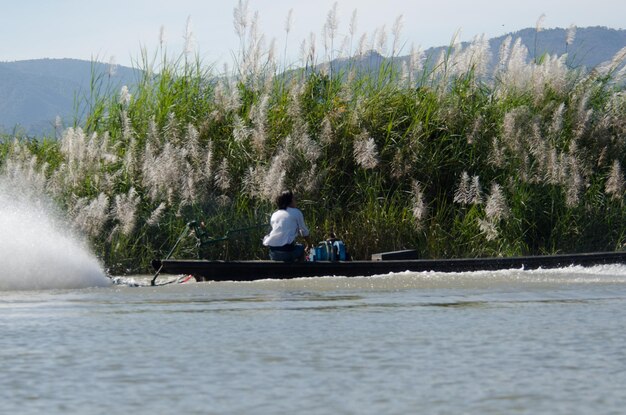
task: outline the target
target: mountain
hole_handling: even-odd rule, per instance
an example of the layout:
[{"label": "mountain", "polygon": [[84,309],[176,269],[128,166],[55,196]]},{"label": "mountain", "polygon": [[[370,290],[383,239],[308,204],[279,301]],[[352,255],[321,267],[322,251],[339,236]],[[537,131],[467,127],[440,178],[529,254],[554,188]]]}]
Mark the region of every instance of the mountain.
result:
[{"label": "mountain", "polygon": [[0,133],[12,134],[15,132],[31,136],[36,135],[53,134],[56,116],[60,117],[65,125],[71,124],[75,116],[80,113],[80,109],[85,97],[90,95],[92,73],[95,79],[101,79],[100,87],[104,90],[119,90],[121,86],[135,83],[138,75],[136,70],[119,66],[111,72],[108,64],[72,59],[38,59],[12,62],[0,62]]},{"label": "mountain", "polygon": [[[543,30],[538,32],[533,28],[529,28],[494,38],[489,39],[489,45],[491,52],[491,70],[498,63],[500,47],[509,36],[514,43],[518,37],[529,52],[528,58],[531,60],[544,54],[556,55],[560,56],[567,53],[567,64],[571,67],[583,67],[589,69],[593,68],[612,59],[616,53],[626,46],[626,30],[601,27],[577,28],[573,42],[567,45],[568,30],[559,28]],[[382,63],[389,62],[387,58],[374,51],[369,51],[356,64],[361,70],[376,71]],[[427,65],[433,65],[441,54],[449,49],[450,45],[431,48],[424,50]],[[333,61],[333,70],[340,71],[350,65],[355,65],[348,59],[340,59]],[[408,62],[409,56],[394,57],[394,64],[398,65],[402,62]],[[462,47],[467,47],[470,42],[461,42]]]},{"label": "mountain", "polygon": [[[124,84],[131,88],[140,77],[141,71],[119,65],[113,75],[109,75],[109,64],[70,59],[38,59],[34,60],[7,62],[0,62],[0,133],[11,134],[17,132],[31,136],[53,135],[56,116],[60,116],[66,126],[71,124],[76,116],[81,116],[81,110],[85,97],[89,96],[92,74],[102,81],[101,85],[102,91],[118,91]],[[499,47],[509,35],[514,39],[520,38],[529,50],[530,59],[545,53],[561,55],[568,51],[568,61],[569,66],[592,68],[604,62],[611,60],[616,53],[626,45],[626,30],[601,27],[577,28],[574,40],[569,46],[566,42],[568,30],[559,28],[542,30],[538,32],[533,28],[525,29],[489,40],[492,53],[492,64],[497,64]],[[367,67],[375,71],[386,58],[372,51],[358,63],[361,67]],[[425,52],[432,62],[446,46],[429,48]],[[342,65],[347,65],[346,61],[336,60],[333,64],[333,69],[340,69]],[[398,57],[398,62],[408,57]]]},{"label": "mountain", "polygon": [[534,29],[527,28],[514,33],[491,39],[490,44],[495,60],[500,46],[507,36],[511,36],[513,40],[520,38],[529,50],[529,57],[532,59],[545,53],[560,55],[568,53],[567,63],[572,66],[583,66],[590,69],[604,62],[610,61],[619,50],[626,46],[626,30],[601,27],[576,28],[574,40],[569,46],[566,42],[568,29],[555,28],[538,32]]}]

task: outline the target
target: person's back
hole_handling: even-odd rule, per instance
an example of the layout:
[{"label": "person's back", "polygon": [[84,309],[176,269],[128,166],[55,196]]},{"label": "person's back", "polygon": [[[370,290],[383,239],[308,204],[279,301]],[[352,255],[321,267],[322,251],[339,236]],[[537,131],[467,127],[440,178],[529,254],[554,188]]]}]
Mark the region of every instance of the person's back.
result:
[{"label": "person's back", "polygon": [[308,235],[308,230],[304,222],[303,214],[299,209],[289,207],[286,209],[280,209],[273,213],[270,220],[270,224],[272,228],[271,232],[264,239],[264,245],[273,247],[277,247],[293,243],[293,242],[300,233]]},{"label": "person's back", "polygon": [[302,259],[304,255],[304,246],[300,244],[296,244],[295,241],[298,236],[303,236],[309,245],[308,241],[309,231],[305,224],[303,215],[301,211],[295,207],[295,199],[291,191],[287,191],[282,193],[277,200],[279,209],[273,213],[270,220],[270,224],[272,228],[270,233],[263,238],[263,245],[268,246],[270,250],[270,258],[274,260],[287,261],[291,261],[297,259]]}]

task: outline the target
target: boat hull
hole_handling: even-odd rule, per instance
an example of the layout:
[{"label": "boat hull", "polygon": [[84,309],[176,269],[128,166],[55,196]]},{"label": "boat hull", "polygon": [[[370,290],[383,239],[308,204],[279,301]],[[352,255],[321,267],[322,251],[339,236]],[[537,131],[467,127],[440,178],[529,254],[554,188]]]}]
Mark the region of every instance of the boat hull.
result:
[{"label": "boat hull", "polygon": [[348,261],[294,262],[290,263],[271,261],[228,261],[206,260],[154,260],[152,266],[161,273],[170,274],[192,274],[197,281],[250,281],[264,279],[284,279],[327,276],[342,276],[349,277],[374,275],[408,271],[417,272],[431,271],[438,272],[462,272],[482,270],[556,268],[574,265],[589,266],[593,265],[626,263],[626,252],[606,252],[560,255],[493,258],[476,258],[421,260]]}]

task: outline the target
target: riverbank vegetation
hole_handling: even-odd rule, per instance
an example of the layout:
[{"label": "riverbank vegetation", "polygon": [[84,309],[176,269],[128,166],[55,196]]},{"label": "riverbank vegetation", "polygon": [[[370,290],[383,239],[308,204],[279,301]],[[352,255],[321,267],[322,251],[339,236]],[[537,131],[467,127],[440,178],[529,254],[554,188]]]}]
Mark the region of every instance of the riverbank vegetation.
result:
[{"label": "riverbank vegetation", "polygon": [[[396,20],[390,38],[384,29],[371,37],[358,35],[354,18],[345,39],[339,39],[336,9],[330,10],[321,41],[303,40],[297,69],[277,63],[274,45],[266,46],[244,1],[235,9],[235,28],[241,44],[236,67],[217,73],[188,50],[172,58],[164,46],[154,54],[143,50],[141,64],[143,76],[134,88],[92,94],[86,121],[60,132],[60,139],[29,140],[5,138],[0,145],[1,167],[7,176],[23,178],[61,205],[76,231],[87,236],[94,251],[113,272],[147,270],[150,259],[166,255],[190,220],[202,220],[216,238],[233,229],[267,223],[276,194],[286,188],[293,188],[315,239],[322,240],[332,231],[344,240],[355,258],[367,258],[371,253],[416,247],[424,258],[541,254],[621,249],[626,240],[626,210],[624,206],[626,147],[625,47],[612,61],[594,69],[570,67],[566,56],[543,55],[532,60],[519,40],[508,38],[500,51],[491,51],[485,38],[477,37],[470,45],[453,42],[441,56],[427,56],[413,47],[407,59],[401,59],[401,19]],[[211,245],[206,253],[213,258],[261,259],[267,255],[260,243],[265,227],[232,234],[228,242]],[[175,255],[195,256],[194,238],[184,238]],[[368,63],[377,55],[385,56],[374,69]]]}]

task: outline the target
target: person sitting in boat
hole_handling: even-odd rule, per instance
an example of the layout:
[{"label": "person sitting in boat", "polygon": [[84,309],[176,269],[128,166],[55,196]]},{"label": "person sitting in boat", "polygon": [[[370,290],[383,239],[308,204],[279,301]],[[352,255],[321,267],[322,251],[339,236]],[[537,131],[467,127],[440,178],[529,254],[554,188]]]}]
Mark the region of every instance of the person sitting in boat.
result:
[{"label": "person sitting in boat", "polygon": [[[278,210],[273,213],[270,220],[271,232],[263,238],[263,245],[269,247],[269,253],[270,259],[277,261],[287,261],[304,260],[305,250],[309,249],[311,245],[309,235],[310,233],[304,221],[303,213],[296,206],[296,200],[292,191],[288,190],[281,193],[276,200]],[[303,237],[306,243],[306,247],[296,242],[298,236]]]}]

